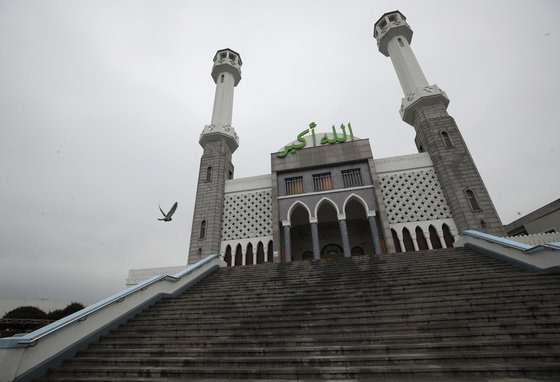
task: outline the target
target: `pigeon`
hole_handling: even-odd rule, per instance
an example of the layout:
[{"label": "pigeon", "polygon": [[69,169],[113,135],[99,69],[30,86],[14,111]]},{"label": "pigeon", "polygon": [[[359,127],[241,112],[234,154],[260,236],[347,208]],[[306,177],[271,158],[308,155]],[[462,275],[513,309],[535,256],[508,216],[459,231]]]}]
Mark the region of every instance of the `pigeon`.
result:
[{"label": "pigeon", "polygon": [[175,211],[177,207],[178,203],[176,201],[167,214],[161,209],[161,206],[159,206],[159,208],[161,212],[164,216],[164,218],[158,218],[159,221],[163,221],[168,222],[172,220],[172,218],[171,218]]}]

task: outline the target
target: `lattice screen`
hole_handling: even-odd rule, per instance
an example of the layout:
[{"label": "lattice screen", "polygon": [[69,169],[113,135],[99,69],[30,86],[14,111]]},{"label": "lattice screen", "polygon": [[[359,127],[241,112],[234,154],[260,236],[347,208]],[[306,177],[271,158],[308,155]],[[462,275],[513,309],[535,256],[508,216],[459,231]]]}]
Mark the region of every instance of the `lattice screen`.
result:
[{"label": "lattice screen", "polygon": [[222,228],[222,241],[267,236],[272,236],[272,211],[271,192],[266,190],[264,191],[258,191],[242,193],[226,194],[225,198]]},{"label": "lattice screen", "polygon": [[380,176],[381,189],[390,224],[399,223],[421,221],[440,219],[451,218],[451,213],[437,177],[433,169],[424,169],[426,170],[404,171]]}]

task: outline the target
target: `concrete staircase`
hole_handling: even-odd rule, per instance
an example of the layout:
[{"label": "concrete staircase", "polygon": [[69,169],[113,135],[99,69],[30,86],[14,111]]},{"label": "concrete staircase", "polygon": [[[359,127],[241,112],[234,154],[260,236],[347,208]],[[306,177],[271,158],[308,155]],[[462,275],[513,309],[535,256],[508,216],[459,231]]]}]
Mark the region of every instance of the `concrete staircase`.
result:
[{"label": "concrete staircase", "polygon": [[382,256],[366,256],[318,262],[296,262],[286,265],[270,264],[220,269],[178,297],[161,301],[49,373],[42,381],[140,381],[264,379],[289,380],[336,379],[419,380],[481,380],[494,378],[519,377],[560,380],[560,277],[556,274],[530,273],[464,248]]}]

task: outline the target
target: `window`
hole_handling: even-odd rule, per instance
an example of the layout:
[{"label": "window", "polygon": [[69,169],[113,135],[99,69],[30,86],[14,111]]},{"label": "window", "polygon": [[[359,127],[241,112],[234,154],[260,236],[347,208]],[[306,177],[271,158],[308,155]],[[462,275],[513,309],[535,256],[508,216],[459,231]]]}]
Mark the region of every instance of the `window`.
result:
[{"label": "window", "polygon": [[362,186],[363,184],[361,173],[361,168],[356,169],[342,170],[341,172],[344,186],[345,188]]},{"label": "window", "polygon": [[398,38],[398,40],[400,47],[404,47],[404,44],[401,38]]},{"label": "window", "polygon": [[235,60],[237,57],[237,56],[231,53],[230,52],[229,56],[231,60]]},{"label": "window", "polygon": [[297,177],[286,178],[285,181],[286,195],[289,195],[300,194],[304,192],[303,183],[303,176],[299,176]]},{"label": "window", "polygon": [[224,52],[220,53],[220,58],[225,59],[227,58],[227,52]]},{"label": "window", "polygon": [[470,206],[473,211],[482,211],[473,191],[469,189],[467,189],[466,191],[465,189],[465,194]]},{"label": "window", "polygon": [[320,173],[322,174],[317,174],[313,175],[313,183],[314,191],[318,191],[331,190],[332,186],[331,173]]},{"label": "window", "polygon": [[389,21],[392,22],[396,22],[397,20],[397,19],[396,15],[392,15],[388,16]]},{"label": "window", "polygon": [[224,81],[224,74],[221,75],[221,80],[220,80],[222,84]]},{"label": "window", "polygon": [[446,131],[444,131],[440,133],[441,136],[443,141],[446,148],[452,148],[453,146],[453,144],[449,135]]},{"label": "window", "polygon": [[229,180],[233,179],[233,171],[230,170],[228,173],[228,179],[231,179]]},{"label": "window", "polygon": [[211,182],[212,176],[212,167],[208,167],[206,173],[206,178],[205,182],[207,183]]},{"label": "window", "polygon": [[200,233],[199,237],[200,239],[204,239],[206,235],[206,226],[207,224],[205,220],[203,220],[200,225]]}]

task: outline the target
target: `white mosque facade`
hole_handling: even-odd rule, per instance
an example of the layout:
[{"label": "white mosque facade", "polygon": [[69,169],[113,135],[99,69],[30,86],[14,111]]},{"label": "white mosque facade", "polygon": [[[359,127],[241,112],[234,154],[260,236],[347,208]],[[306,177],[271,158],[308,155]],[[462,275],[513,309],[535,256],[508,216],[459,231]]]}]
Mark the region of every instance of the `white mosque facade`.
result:
[{"label": "white mosque facade", "polygon": [[[374,25],[374,35],[380,52],[391,59],[404,93],[400,110],[402,120],[415,128],[418,153],[402,156],[377,159],[373,157],[369,140],[357,137],[349,121],[326,132],[320,131],[314,122],[306,121],[309,125],[303,132],[297,132],[294,140],[270,155],[271,173],[247,178],[235,179],[232,157],[239,144],[239,138],[232,125],[234,89],[240,83],[242,62],[240,54],[230,49],[219,50],[214,56],[212,74],[216,89],[211,123],[203,128],[199,141],[204,150],[200,164],[188,259],[188,264],[192,264],[209,255],[219,253],[229,266],[243,266],[269,262],[285,262],[355,256],[365,254],[389,255],[394,253],[451,247],[463,230],[471,229],[503,237],[503,227],[456,123],[446,110],[450,98],[436,85],[428,83],[410,47],[412,32],[404,16],[398,10],[384,14]],[[148,270],[130,270],[128,284],[161,272],[163,268]]]}]

